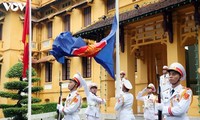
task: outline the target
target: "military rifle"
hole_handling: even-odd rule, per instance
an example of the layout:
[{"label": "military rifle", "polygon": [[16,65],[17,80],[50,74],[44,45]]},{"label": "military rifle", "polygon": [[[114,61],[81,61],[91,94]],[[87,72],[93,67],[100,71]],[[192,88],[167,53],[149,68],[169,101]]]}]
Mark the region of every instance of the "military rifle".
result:
[{"label": "military rifle", "polygon": [[[161,90],[160,81],[160,77],[158,71],[157,63],[157,59],[155,58],[156,74],[156,77],[158,81],[158,103],[161,103]],[[158,120],[162,120],[162,111],[158,110]]]},{"label": "military rifle", "polygon": [[[62,105],[62,83],[60,79],[60,71],[59,74],[59,82],[60,90],[60,94],[58,104]],[[57,120],[61,120],[62,119],[61,114],[58,109],[57,111],[57,116],[58,114],[57,119]]]}]

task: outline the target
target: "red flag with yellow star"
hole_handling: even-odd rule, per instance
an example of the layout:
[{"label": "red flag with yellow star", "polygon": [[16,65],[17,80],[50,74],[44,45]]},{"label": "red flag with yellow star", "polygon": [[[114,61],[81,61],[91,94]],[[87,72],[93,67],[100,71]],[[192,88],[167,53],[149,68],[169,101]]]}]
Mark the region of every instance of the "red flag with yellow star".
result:
[{"label": "red flag with yellow star", "polygon": [[29,62],[28,64],[29,60],[29,21],[30,23],[29,19],[30,21],[29,16],[29,0],[27,0],[26,3],[25,17],[24,22],[23,32],[22,39],[23,44],[24,42],[24,47],[23,62],[23,70],[22,77],[24,78],[28,77],[26,75],[26,72],[28,68]]}]

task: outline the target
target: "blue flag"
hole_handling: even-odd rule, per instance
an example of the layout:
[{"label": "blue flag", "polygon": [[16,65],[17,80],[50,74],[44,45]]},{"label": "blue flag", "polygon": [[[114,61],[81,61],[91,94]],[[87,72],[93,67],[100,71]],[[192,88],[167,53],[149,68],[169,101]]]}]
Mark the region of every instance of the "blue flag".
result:
[{"label": "blue flag", "polygon": [[58,36],[57,37],[54,42],[52,46],[52,50],[50,50],[50,53],[55,57],[58,62],[63,63],[64,63],[65,56],[73,56],[75,55],[71,54],[73,49],[83,47],[81,46],[86,46],[86,44],[81,37],[76,38],[71,36],[73,35],[69,32],[64,32],[62,33]]},{"label": "blue flag", "polygon": [[115,16],[112,24],[112,28],[110,33],[106,38],[102,39],[102,41],[105,40],[107,41],[107,45],[93,58],[97,61],[96,62],[102,65],[110,75],[113,79],[115,79],[114,70],[114,62],[113,57],[115,42],[116,38],[117,22],[116,16]]},{"label": "blue flag", "polygon": [[86,45],[85,41],[80,37],[77,38],[73,37],[72,36],[70,32],[64,32],[59,35],[55,40],[52,47],[52,50],[50,50],[50,53],[55,57],[58,62],[63,63],[64,63],[64,57],[66,56],[71,57],[75,56],[86,57],[95,57],[93,58],[97,61],[96,62],[103,66],[113,79],[115,79],[114,72],[114,64],[113,57],[115,41],[116,37],[117,23],[116,17],[115,15],[113,22],[110,34],[106,37],[102,39],[99,43],[96,43],[92,45]]}]

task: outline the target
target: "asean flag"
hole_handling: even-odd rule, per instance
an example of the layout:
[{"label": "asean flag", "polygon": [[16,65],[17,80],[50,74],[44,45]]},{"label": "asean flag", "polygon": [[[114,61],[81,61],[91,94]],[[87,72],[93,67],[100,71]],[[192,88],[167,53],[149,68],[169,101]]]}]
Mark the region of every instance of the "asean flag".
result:
[{"label": "asean flag", "polygon": [[117,26],[117,21],[115,16],[114,18],[110,34],[99,42],[91,45],[86,45],[85,41],[80,37],[77,38],[72,36],[70,32],[64,32],[59,35],[55,40],[53,44],[52,49],[50,52],[56,59],[58,62],[63,63],[64,63],[64,57],[66,56],[71,57],[75,56],[86,57],[94,57],[95,61],[104,67],[107,72],[109,73],[112,78],[115,78],[114,73],[114,66],[113,57],[115,41],[115,37]]},{"label": "asean flag", "polygon": [[72,52],[72,54],[76,56],[87,57],[94,57],[99,53],[97,52],[101,51],[101,49],[105,47],[107,43],[107,42],[108,41],[104,40],[100,42],[95,44],[85,46],[78,48],[74,48]]}]

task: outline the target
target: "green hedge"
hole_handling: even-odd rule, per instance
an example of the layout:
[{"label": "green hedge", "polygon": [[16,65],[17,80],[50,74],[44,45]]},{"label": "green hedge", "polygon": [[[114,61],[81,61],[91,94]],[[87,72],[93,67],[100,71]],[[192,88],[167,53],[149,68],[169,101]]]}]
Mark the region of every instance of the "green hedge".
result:
[{"label": "green hedge", "polygon": [[16,108],[18,107],[14,108],[7,108],[3,109],[4,116],[7,117],[13,117],[15,115],[22,114],[26,114],[27,112],[27,108],[22,107],[20,108]]},{"label": "green hedge", "polygon": [[47,103],[45,104],[36,104],[32,106],[35,106],[43,108],[42,109],[32,112],[34,114],[38,114],[51,112],[55,112],[56,111],[57,103]]},{"label": "green hedge", "polygon": [[[38,114],[51,112],[55,112],[56,110],[57,103],[47,103],[45,104],[36,104],[32,105],[32,114]],[[27,105],[26,107],[18,108],[7,108],[3,109],[4,116],[7,117],[13,117],[13,114],[22,114],[20,113],[25,114],[27,113]]]},{"label": "green hedge", "polygon": [[40,81],[40,78],[32,78],[32,82],[36,82]]},{"label": "green hedge", "polygon": [[81,106],[81,108],[87,108],[87,102],[83,102]]},{"label": "green hedge", "polygon": [[[51,112],[55,112],[56,110],[57,103],[47,103],[45,104],[33,104],[32,107],[32,114],[38,114]],[[7,117],[13,117],[13,113],[14,114],[18,113],[17,114],[23,113],[23,114],[27,113],[27,106],[25,106],[21,108],[9,108],[3,109],[4,116]],[[83,102],[81,108],[85,108],[87,107],[87,103],[85,102]]]}]

